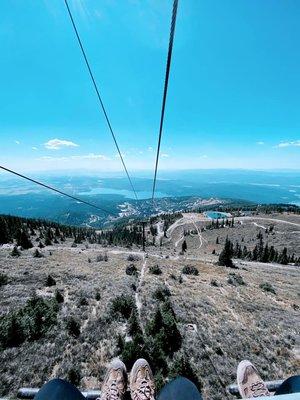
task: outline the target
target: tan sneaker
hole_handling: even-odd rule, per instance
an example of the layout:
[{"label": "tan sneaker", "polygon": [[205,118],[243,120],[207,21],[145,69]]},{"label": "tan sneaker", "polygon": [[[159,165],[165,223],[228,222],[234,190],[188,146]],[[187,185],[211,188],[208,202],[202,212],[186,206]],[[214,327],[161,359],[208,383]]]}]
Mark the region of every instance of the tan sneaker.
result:
[{"label": "tan sneaker", "polygon": [[143,359],[138,359],[135,363],[130,374],[130,388],[131,396],[132,400],[154,400],[155,388],[153,374],[151,370],[150,366],[147,361]]},{"label": "tan sneaker", "polygon": [[119,360],[112,361],[107,370],[101,390],[101,400],[121,400],[123,399],[127,384],[127,375],[126,368],[123,362]]},{"label": "tan sneaker", "polygon": [[244,360],[238,365],[237,372],[237,381],[240,394],[243,398],[254,398],[262,396],[270,396],[270,392],[269,392],[265,383],[261,378],[258,373],[256,369],[250,361]]}]

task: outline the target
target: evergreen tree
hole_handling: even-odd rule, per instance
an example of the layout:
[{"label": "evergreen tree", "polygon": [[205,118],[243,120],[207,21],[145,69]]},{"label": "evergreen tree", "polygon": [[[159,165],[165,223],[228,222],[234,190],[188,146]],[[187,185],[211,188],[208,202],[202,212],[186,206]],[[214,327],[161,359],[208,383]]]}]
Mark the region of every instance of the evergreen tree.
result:
[{"label": "evergreen tree", "polygon": [[233,253],[232,250],[232,244],[228,238],[227,236],[225,243],[224,249],[222,251],[219,256],[219,260],[218,264],[221,266],[232,267],[234,266],[232,260]]},{"label": "evergreen tree", "polygon": [[0,218],[0,244],[10,243],[9,242],[9,235],[6,220],[4,218]]},{"label": "evergreen tree", "polygon": [[13,257],[19,257],[21,254],[17,247],[18,246],[14,246],[14,247],[11,253],[9,254]]},{"label": "evergreen tree", "polygon": [[24,249],[28,249],[33,247],[33,245],[27,233],[24,229],[22,229],[18,231],[17,238],[17,245],[22,247]]},{"label": "evergreen tree", "polygon": [[283,248],[281,255],[280,253],[279,260],[280,264],[287,265],[289,261],[287,254],[287,249],[285,246],[284,249]]},{"label": "evergreen tree", "polygon": [[183,253],[187,251],[187,244],[185,239],[182,244],[182,251]]}]

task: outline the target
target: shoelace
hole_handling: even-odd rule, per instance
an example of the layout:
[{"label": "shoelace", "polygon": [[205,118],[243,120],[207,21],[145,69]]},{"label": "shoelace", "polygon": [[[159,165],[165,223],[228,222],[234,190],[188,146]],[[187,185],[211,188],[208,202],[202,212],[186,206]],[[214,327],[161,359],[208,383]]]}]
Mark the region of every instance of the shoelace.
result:
[{"label": "shoelace", "polygon": [[139,400],[141,399],[140,395],[142,394],[144,397],[142,398],[150,400],[154,399],[153,395],[153,390],[150,385],[148,380],[142,380],[140,383],[140,385],[135,393],[134,392],[133,398],[134,396],[134,400]]},{"label": "shoelace", "polygon": [[253,383],[250,387],[250,388],[253,394],[253,397],[259,397],[263,395],[268,396],[269,396],[269,394],[266,389],[265,384],[261,381],[257,381],[259,382]]},{"label": "shoelace", "polygon": [[120,398],[119,391],[117,386],[116,381],[113,381],[110,385],[108,389],[108,391],[105,395],[105,397],[101,400],[120,400]]}]

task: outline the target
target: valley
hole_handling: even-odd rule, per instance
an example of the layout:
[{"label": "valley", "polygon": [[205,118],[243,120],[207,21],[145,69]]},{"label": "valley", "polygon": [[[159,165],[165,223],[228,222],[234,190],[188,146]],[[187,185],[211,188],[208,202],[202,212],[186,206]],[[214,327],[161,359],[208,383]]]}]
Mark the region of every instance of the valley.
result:
[{"label": "valley", "polygon": [[[258,366],[265,379],[280,379],[295,373],[299,367],[299,341],[298,330],[300,266],[289,264],[269,263],[233,258],[234,268],[218,266],[218,257],[228,236],[234,244],[237,240],[252,249],[258,241],[257,236],[280,251],[286,246],[289,253],[299,257],[300,216],[293,213],[277,213],[235,217],[233,226],[211,227],[212,221],[200,213],[184,213],[172,217],[171,223],[166,225],[166,218],[158,216],[146,229],[146,252],[134,244],[130,248],[117,245],[91,243],[88,239],[76,244],[71,238],[38,249],[42,256],[34,257],[36,247],[21,251],[19,257],[11,257],[12,244],[0,246],[0,273],[8,278],[0,289],[1,316],[7,315],[25,307],[33,295],[48,302],[60,298],[55,312],[58,320],[38,338],[25,340],[15,346],[8,346],[0,352],[1,395],[14,398],[19,387],[38,387],[51,377],[61,376],[85,389],[100,388],[106,364],[114,357],[119,356],[130,366],[132,356],[145,355],[149,333],[158,309],[164,312],[166,305],[171,308],[181,338],[174,349],[164,350],[166,365],[154,359],[156,382],[159,387],[166,378],[181,372],[183,361],[187,362],[186,371],[202,389],[205,398],[223,399],[226,395],[226,387],[235,381],[236,366],[242,358],[249,358]],[[34,229],[31,238],[33,244],[37,243],[36,238],[41,235],[41,230]],[[185,239],[187,250],[182,253],[182,243]],[[139,338],[131,329],[142,330]],[[4,329],[2,323],[0,337]]]}]

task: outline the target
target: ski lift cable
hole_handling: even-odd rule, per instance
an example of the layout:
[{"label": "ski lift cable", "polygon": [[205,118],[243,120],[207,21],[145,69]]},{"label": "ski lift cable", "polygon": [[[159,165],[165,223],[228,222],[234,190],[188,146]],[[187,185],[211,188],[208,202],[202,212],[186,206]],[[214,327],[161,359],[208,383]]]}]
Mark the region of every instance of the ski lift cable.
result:
[{"label": "ski lift cable", "polygon": [[68,2],[68,0],[64,0],[70,19],[72,25],[78,42],[80,48],[92,82],[98,99],[106,121],[120,158],[124,169],[135,197],[137,201],[138,199],[137,194],[134,187],[130,176],[123,157],[114,132],[109,118],[105,107],[102,99],[93,73],[89,62],[82,42],[77,28],[71,11]]},{"label": "ski lift cable", "polygon": [[112,213],[109,211],[92,203],[89,202],[77,197],[73,196],[53,187],[33,179],[27,176],[21,174],[17,172],[0,165],[0,169],[13,174],[24,179],[36,184],[53,191],[67,197],[89,206],[95,208],[108,214],[108,215]]},{"label": "ski lift cable", "polygon": [[165,107],[166,103],[168,87],[169,77],[170,70],[172,57],[173,46],[175,31],[176,22],[178,5],[178,0],[174,0],[173,5],[172,18],[171,23],[168,52],[167,58],[165,78],[163,95],[161,113],[159,132],[155,168],[153,183],[152,194],[152,202],[154,199],[156,186],[157,172],[159,159],[161,142],[163,127],[165,111]]}]

